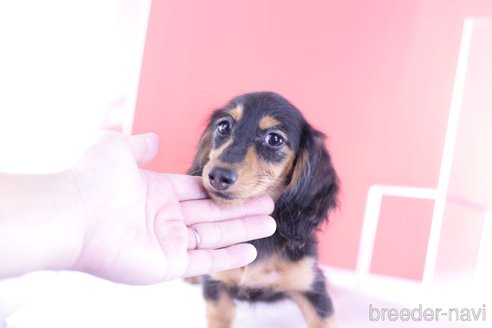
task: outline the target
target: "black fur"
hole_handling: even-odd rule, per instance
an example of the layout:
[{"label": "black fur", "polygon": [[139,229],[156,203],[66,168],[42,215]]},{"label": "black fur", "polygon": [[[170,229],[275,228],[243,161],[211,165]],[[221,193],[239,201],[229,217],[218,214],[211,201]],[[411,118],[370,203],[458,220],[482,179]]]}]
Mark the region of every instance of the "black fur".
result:
[{"label": "black fur", "polygon": [[206,299],[214,301],[218,300],[220,296],[220,292],[223,291],[229,294],[233,298],[243,301],[254,302],[260,301],[265,302],[273,302],[286,298],[286,293],[282,292],[274,291],[270,289],[252,289],[254,288],[246,289],[239,288],[236,286],[228,286],[224,284],[219,281],[211,279],[208,275],[203,278],[203,294]]},{"label": "black fur", "polygon": [[302,173],[298,183],[285,191],[276,203],[273,215],[277,222],[277,232],[286,243],[285,248],[286,254],[291,260],[296,260],[308,255],[315,255],[316,245],[315,233],[323,220],[328,218],[329,211],[337,206],[338,180],[329,155],[324,145],[324,135],[305,123],[302,134],[300,148],[309,153],[307,163],[304,163]]},{"label": "black fur", "polygon": [[[243,116],[234,130],[233,145],[227,148],[221,155],[221,160],[228,163],[239,163],[244,159],[248,145],[255,144],[258,155],[264,160],[276,163],[282,160],[281,155],[261,145],[255,138],[265,132],[258,129],[258,122],[263,115],[268,115],[277,119],[281,124],[281,129],[288,137],[287,145],[296,156],[294,167],[287,178],[287,183],[280,197],[276,200],[275,209],[272,215],[277,224],[277,231],[270,237],[251,241],[258,251],[257,261],[261,261],[273,254],[279,255],[286,260],[294,263],[308,256],[316,258],[316,232],[331,210],[337,206],[337,198],[339,187],[338,179],[329,154],[325,147],[324,135],[309,125],[299,110],[283,97],[273,92],[257,92],[243,95],[235,98],[223,108],[216,111],[211,115],[209,123],[200,143],[198,152],[189,171],[193,175],[202,175],[203,168],[208,161],[207,154],[211,149],[219,147],[224,141],[215,133],[217,121],[233,119],[225,113],[240,104],[244,107]],[[206,277],[204,281],[204,295],[207,300],[216,301],[222,289],[235,298],[250,301],[274,301],[288,295],[281,291],[235,288]],[[313,268],[316,272],[316,278],[309,291],[303,291],[302,295],[312,304],[319,316],[324,318],[332,314],[333,308],[331,301],[325,290],[324,276],[317,268]],[[252,134],[252,129],[259,130]]]},{"label": "black fur", "polygon": [[312,304],[319,317],[325,318],[331,315],[334,311],[332,302],[330,298],[326,292],[326,287],[324,275],[318,270],[316,279],[312,286],[310,291],[304,293],[304,295],[308,301]]}]

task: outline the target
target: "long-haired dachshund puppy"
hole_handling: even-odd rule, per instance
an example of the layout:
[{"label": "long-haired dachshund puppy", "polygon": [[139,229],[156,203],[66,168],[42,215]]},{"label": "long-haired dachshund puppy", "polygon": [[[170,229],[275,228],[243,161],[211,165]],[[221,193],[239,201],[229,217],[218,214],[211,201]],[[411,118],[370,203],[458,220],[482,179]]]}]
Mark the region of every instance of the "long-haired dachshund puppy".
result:
[{"label": "long-haired dachshund puppy", "polygon": [[273,236],[252,241],[258,251],[258,258],[252,263],[242,268],[216,273],[203,278],[203,291],[207,306],[208,328],[230,327],[234,325],[235,299],[253,302],[259,301],[270,302],[286,298],[293,300],[299,307],[309,328],[334,327],[332,302],[326,290],[324,277],[317,265],[316,236],[317,229],[337,203],[338,179],[324,142],[324,135],[309,125],[299,110],[279,94],[268,92],[256,92],[239,96],[230,101],[225,107],[214,112],[198,146],[198,152],[188,173],[202,176],[205,188],[211,197],[219,203],[240,202],[267,192],[275,201],[275,208],[272,215],[277,224],[277,229]]}]

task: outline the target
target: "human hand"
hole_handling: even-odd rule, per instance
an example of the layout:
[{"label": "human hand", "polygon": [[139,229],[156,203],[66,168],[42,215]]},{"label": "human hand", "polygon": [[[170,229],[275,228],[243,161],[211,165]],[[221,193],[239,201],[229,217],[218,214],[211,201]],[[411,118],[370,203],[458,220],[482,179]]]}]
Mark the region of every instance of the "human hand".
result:
[{"label": "human hand", "polygon": [[[275,229],[275,221],[267,215],[273,211],[273,202],[267,195],[235,207],[220,207],[208,198],[202,186],[201,178],[182,175],[163,174],[141,169],[137,165],[150,161],[158,151],[158,138],[153,134],[127,136],[109,131],[103,135],[100,141],[89,149],[81,161],[70,171],[77,183],[81,201],[80,206],[84,210],[83,221],[83,235],[75,248],[78,255],[71,268],[89,273],[114,281],[135,284],[148,284],[170,279],[196,275],[225,270],[246,265],[256,257],[256,249],[251,245],[238,243],[271,235]],[[196,241],[191,226],[198,232],[200,239],[199,249],[195,249]]]}]

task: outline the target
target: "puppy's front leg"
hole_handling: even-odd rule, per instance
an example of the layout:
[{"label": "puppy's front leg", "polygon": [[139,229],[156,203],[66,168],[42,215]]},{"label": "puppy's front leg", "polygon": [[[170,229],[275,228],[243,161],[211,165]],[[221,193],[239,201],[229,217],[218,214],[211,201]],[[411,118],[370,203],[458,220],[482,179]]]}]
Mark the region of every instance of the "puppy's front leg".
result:
[{"label": "puppy's front leg", "polygon": [[307,324],[308,328],[336,328],[335,322],[334,311],[332,302],[326,290],[325,279],[321,272],[318,271],[315,280],[308,291],[301,291],[291,292],[290,295],[291,299],[299,306]]},{"label": "puppy's front leg", "polygon": [[322,304],[316,304],[316,301],[307,297],[305,293],[297,292],[290,295],[292,299],[300,308],[308,328],[334,328],[336,327],[333,313],[325,313],[323,309],[317,307]]},{"label": "puppy's front leg", "polygon": [[209,278],[204,280],[203,285],[203,291],[206,302],[207,324],[207,328],[233,328],[235,316],[236,306],[233,300],[229,294],[224,284],[218,281],[214,281]]}]

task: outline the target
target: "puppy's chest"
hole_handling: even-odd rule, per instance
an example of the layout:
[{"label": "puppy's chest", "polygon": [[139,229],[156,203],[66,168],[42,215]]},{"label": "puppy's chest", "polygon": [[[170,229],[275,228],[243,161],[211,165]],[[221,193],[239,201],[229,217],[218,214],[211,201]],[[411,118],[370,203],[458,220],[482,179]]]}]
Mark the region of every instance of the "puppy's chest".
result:
[{"label": "puppy's chest", "polygon": [[231,287],[242,289],[268,289],[276,291],[306,291],[310,289],[315,277],[315,260],[311,257],[306,257],[298,261],[293,262],[276,256],[271,256],[260,261],[241,268],[215,273],[211,275],[213,279],[218,280]]}]

